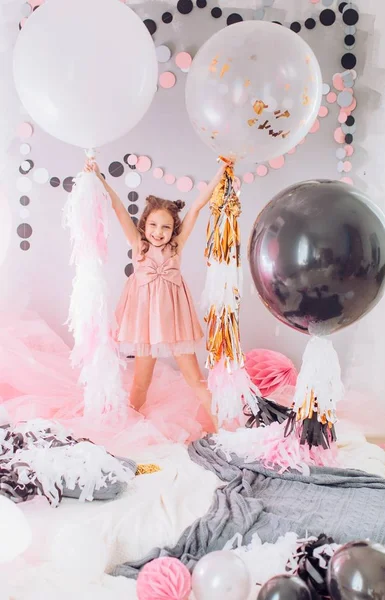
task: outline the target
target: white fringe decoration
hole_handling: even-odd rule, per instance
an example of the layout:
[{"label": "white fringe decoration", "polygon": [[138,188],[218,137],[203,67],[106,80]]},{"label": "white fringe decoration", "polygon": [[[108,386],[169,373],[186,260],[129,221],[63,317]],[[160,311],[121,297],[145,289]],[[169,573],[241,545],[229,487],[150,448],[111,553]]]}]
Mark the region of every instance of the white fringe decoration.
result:
[{"label": "white fringe decoration", "polygon": [[107,259],[108,213],[110,201],[101,183],[94,173],[80,173],[77,177],[71,194],[65,207],[63,224],[70,230],[72,249],[70,264],[76,267],[68,319],[69,330],[74,334],[74,347],[71,355],[72,365],[81,367],[80,382],[84,387],[84,413],[86,417],[99,418],[104,412],[119,412],[125,408],[126,394],[122,385],[120,368],[123,364],[119,357],[118,347],[113,339],[114,319],[108,300],[108,289],[105,273],[105,264]]},{"label": "white fringe decoration", "polygon": [[306,416],[311,412],[312,393],[317,402],[318,412],[317,418],[319,422],[323,417],[327,417],[328,422],[335,424],[337,420],[336,413],[336,405],[343,398],[344,392],[344,387],[342,383],[340,365],[337,353],[334,348],[332,343],[328,338],[322,337],[312,337],[306,347],[304,354],[301,369],[297,381],[294,397],[294,411],[298,413],[301,409]]}]

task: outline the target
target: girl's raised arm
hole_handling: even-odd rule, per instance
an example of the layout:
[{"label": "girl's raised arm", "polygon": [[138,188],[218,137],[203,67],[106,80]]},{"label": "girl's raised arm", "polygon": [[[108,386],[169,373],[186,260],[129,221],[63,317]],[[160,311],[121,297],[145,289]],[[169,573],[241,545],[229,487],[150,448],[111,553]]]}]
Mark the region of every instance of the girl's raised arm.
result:
[{"label": "girl's raised arm", "polygon": [[201,210],[209,201],[216,187],[220,182],[226,169],[231,163],[223,162],[220,168],[205,190],[203,190],[193,203],[191,207],[188,211],[182,223],[181,231],[177,238],[178,249],[181,249],[186,242],[192,231]]},{"label": "girl's raised arm", "polygon": [[118,195],[104,179],[101,174],[98,165],[94,162],[87,162],[85,166],[85,171],[88,172],[94,171],[103,185],[110,197],[113,208],[122,227],[124,233],[129,243],[134,248],[134,252],[139,248],[141,237],[135,225]]}]

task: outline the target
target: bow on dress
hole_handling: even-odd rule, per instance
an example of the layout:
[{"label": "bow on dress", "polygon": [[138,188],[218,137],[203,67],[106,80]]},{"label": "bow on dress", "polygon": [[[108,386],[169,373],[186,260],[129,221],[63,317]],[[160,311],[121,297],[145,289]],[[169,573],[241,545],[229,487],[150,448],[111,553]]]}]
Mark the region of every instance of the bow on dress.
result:
[{"label": "bow on dress", "polygon": [[171,257],[162,264],[158,266],[151,258],[147,257],[146,264],[139,264],[136,269],[136,276],[141,286],[146,285],[160,278],[170,283],[180,286],[182,282],[179,266],[175,264],[175,257]]}]

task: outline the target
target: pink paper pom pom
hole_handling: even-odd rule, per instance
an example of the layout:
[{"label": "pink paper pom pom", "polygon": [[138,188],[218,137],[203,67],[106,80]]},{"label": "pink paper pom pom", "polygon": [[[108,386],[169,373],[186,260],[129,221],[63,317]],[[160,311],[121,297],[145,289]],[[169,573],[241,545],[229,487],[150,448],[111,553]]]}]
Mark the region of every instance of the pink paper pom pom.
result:
[{"label": "pink paper pom pom", "polygon": [[191,590],[191,575],[187,568],[178,559],[174,558],[165,557],[156,559],[145,565],[139,574],[137,581],[137,595],[139,600],[187,600]]},{"label": "pink paper pom pom", "polygon": [[267,397],[271,396],[280,389],[287,386],[296,386],[297,372],[295,366],[286,356],[274,351],[262,349],[254,349],[246,355],[245,367],[251,379],[261,392],[262,396]]}]

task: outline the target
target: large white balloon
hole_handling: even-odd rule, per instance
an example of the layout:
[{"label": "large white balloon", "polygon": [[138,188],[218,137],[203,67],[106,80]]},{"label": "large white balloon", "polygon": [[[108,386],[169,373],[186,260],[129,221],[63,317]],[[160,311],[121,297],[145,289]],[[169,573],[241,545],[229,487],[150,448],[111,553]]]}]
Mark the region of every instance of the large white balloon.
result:
[{"label": "large white balloon", "polygon": [[246,21],[224,28],[208,40],[199,51],[189,72],[186,88],[186,105],[192,124],[204,142],[220,155],[238,160],[248,157],[253,161],[260,162],[280,156],[298,144],[310,130],[317,116],[322,96],[322,80],[320,68],[313,51],[297,34],[286,28],[276,24],[260,21]]},{"label": "large white balloon", "polygon": [[117,0],[50,0],[31,15],[19,35],[14,52],[14,77],[17,90],[23,105],[36,123],[53,136],[63,141],[85,148],[99,147],[122,136],[135,126],[148,110],[156,90],[158,67],[154,44],[146,27],[138,16],[128,7]]},{"label": "large white balloon", "polygon": [[192,580],[192,588],[195,600],[248,600],[251,590],[251,580],[249,572],[243,560],[233,552],[229,551],[215,551],[206,555],[198,561],[193,573]]},{"label": "large white balloon", "polygon": [[20,508],[10,500],[4,496],[0,496],[0,564],[10,562],[25,552],[31,543],[32,539],[32,532],[28,522],[24,514]]}]

